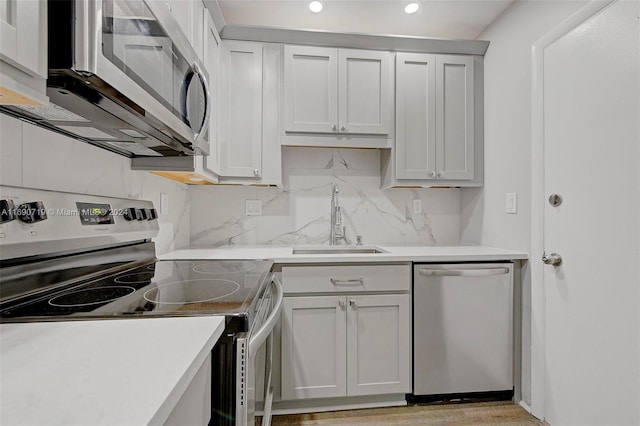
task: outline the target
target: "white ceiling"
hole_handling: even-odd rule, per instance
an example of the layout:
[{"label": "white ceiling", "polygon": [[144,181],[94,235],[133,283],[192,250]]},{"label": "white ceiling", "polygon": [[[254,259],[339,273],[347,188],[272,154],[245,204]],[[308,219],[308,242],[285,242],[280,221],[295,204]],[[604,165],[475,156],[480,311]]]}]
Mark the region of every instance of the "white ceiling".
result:
[{"label": "white ceiling", "polygon": [[294,29],[306,29],[356,33],[367,33],[385,35],[401,35],[456,39],[474,39],[506,8],[515,0],[422,0],[420,10],[412,15],[405,14],[403,8],[410,0],[323,0],[325,10],[316,14],[309,11],[308,6],[309,0],[219,0],[220,5],[226,24],[249,25]]}]

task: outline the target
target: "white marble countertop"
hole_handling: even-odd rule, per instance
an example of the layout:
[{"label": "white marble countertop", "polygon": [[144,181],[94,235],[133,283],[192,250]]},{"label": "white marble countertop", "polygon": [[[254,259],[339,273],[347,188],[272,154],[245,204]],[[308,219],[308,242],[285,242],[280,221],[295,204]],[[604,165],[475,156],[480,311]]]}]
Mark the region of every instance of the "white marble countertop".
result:
[{"label": "white marble countertop", "polygon": [[135,425],[162,424],[168,417],[223,331],[224,317],[192,317],[0,324],[0,425],[65,425]]},{"label": "white marble countertop", "polygon": [[160,259],[271,259],[276,263],[288,264],[293,263],[376,262],[390,262],[407,261],[422,262],[493,261],[527,259],[529,254],[521,252],[483,246],[406,246],[366,245],[366,247],[376,246],[386,253],[364,254],[293,254],[293,246],[272,246],[268,245],[238,246],[207,247],[197,247],[178,250],[159,256]]}]

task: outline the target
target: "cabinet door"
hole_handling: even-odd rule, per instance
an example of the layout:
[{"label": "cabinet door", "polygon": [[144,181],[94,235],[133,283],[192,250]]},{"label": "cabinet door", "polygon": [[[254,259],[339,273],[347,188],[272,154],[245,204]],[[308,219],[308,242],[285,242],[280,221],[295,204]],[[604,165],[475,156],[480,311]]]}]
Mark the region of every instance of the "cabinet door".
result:
[{"label": "cabinet door", "polygon": [[31,75],[36,76],[46,77],[47,73],[46,66],[46,36],[47,28],[46,24],[47,8],[46,2],[36,1],[10,0],[0,0],[0,58],[6,61]]},{"label": "cabinet door", "polygon": [[367,296],[347,296],[348,305],[347,326],[347,375],[348,396],[411,392],[411,346],[410,295],[369,295]]},{"label": "cabinet door", "polygon": [[290,297],[284,299],[282,319],[282,376],[281,391],[283,400],[346,396],[346,322],[345,297],[328,297],[314,296],[312,297]]},{"label": "cabinet door", "polygon": [[290,132],[312,132],[327,133],[336,132],[338,124],[337,81],[338,76],[337,57],[337,49],[312,47],[292,46],[285,46],[284,61],[284,130]]},{"label": "cabinet door", "polygon": [[407,53],[398,53],[396,57],[396,150],[395,155],[397,179],[428,179],[435,178],[436,166],[436,57],[432,55]]},{"label": "cabinet door", "polygon": [[210,119],[210,123],[207,136],[209,143],[209,155],[204,158],[204,166],[208,171],[220,175],[220,164],[219,127],[218,120],[220,96],[219,95],[219,69],[220,47],[220,39],[210,14],[205,8],[203,12],[204,30],[203,42],[204,50],[204,55],[203,60],[209,76],[209,83],[211,96],[212,108]]},{"label": "cabinet door", "polygon": [[391,75],[392,57],[389,52],[343,49],[339,49],[339,81],[339,133],[388,134],[391,106]]},{"label": "cabinet door", "polygon": [[220,110],[220,120],[221,175],[231,177],[260,177],[261,173],[262,137],[262,44],[253,42],[233,41],[223,41],[222,46],[222,81],[221,86],[222,104]]},{"label": "cabinet door", "polygon": [[210,15],[201,0],[196,0],[192,2],[192,23],[190,27],[191,35],[190,40],[199,60],[204,61],[204,39],[203,34],[205,34],[207,23],[207,19]]},{"label": "cabinet door", "polygon": [[437,71],[436,106],[436,149],[438,153],[437,162],[437,175],[438,179],[457,180],[469,180],[474,178],[474,117],[473,58],[466,56],[438,56],[436,58]]}]

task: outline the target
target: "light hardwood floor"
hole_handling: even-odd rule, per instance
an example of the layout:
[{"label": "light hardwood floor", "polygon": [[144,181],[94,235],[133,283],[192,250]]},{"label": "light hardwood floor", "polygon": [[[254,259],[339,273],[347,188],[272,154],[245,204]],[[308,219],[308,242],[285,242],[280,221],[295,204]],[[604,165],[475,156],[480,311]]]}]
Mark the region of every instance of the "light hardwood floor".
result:
[{"label": "light hardwood floor", "polygon": [[371,426],[394,425],[509,425],[548,425],[529,414],[523,408],[508,401],[498,402],[453,403],[441,404],[415,405],[374,409],[351,410],[331,412],[291,415],[273,416],[271,424],[275,426],[308,425],[363,425]]}]

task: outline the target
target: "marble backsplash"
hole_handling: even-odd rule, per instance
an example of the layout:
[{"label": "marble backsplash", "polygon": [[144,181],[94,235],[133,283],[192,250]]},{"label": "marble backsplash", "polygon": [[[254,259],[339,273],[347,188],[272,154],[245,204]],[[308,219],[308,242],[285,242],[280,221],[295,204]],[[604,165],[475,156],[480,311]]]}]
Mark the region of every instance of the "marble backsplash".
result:
[{"label": "marble backsplash", "polygon": [[[460,190],[454,188],[434,189],[404,188],[380,189],[380,151],[372,149],[343,149],[286,147],[283,153],[283,178],[284,188],[248,186],[190,186],[190,242],[192,246],[248,245],[261,244],[287,245],[298,244],[328,244],[330,223],[330,202],[333,183],[339,186],[339,201],[348,240],[355,244],[357,234],[361,236],[364,244],[398,244],[421,245],[454,244],[459,243],[460,227]],[[262,216],[249,216],[245,214],[245,200],[262,200]],[[413,202],[417,199],[421,200],[422,212],[414,213]]]}]

